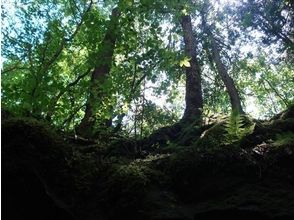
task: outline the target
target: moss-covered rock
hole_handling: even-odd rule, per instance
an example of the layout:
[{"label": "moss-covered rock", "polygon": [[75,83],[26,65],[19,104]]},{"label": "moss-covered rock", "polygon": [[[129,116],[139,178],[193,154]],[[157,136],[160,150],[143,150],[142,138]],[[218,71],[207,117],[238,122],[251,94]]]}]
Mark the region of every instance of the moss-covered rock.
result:
[{"label": "moss-covered rock", "polygon": [[30,219],[75,219],[71,213],[70,208],[62,198],[68,198],[68,192],[72,191],[71,187],[70,180],[67,174],[65,149],[61,139],[58,137],[54,131],[44,124],[32,119],[21,118],[23,119],[12,118],[3,121],[2,126],[2,174],[3,180],[2,184],[3,196],[3,203],[6,204],[4,214],[7,219],[29,218]]},{"label": "moss-covered rock", "polygon": [[[2,125],[3,148],[2,148],[4,175],[12,187],[7,190],[12,195],[13,189],[19,189],[14,197],[14,202],[25,189],[21,185],[21,181],[33,185],[39,191],[34,194],[41,195],[45,191],[50,192],[49,199],[60,210],[72,211],[81,219],[89,220],[100,219],[149,219],[153,220],[182,219],[209,219],[223,216],[227,219],[292,219],[294,215],[294,171],[293,118],[290,111],[269,121],[244,120],[237,126],[237,141],[231,137],[227,119],[203,128],[196,125],[185,126],[182,122],[173,127],[162,129],[149,138],[138,143],[134,140],[122,138],[107,142],[97,141],[88,145],[64,141],[48,126],[35,120],[19,119],[8,119]],[[24,194],[20,201],[24,202],[28,194]],[[246,127],[250,127],[250,132],[246,133]],[[147,154],[139,154],[142,149]],[[42,204],[47,207],[51,205]]]}]

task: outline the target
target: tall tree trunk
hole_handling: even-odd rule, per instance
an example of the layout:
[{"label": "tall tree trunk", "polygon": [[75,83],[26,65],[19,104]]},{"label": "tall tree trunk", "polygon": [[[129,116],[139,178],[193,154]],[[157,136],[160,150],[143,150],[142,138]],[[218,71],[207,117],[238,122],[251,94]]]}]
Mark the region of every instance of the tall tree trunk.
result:
[{"label": "tall tree trunk", "polygon": [[213,36],[211,36],[211,44],[212,54],[212,58],[216,66],[218,72],[221,78],[224,83],[229,95],[233,112],[237,113],[242,114],[244,113],[242,107],[240,97],[237,89],[233,80],[229,75],[226,67],[223,63],[220,57],[220,52],[218,48],[218,46]]},{"label": "tall tree trunk", "polygon": [[186,91],[185,98],[186,106],[184,114],[182,120],[200,120],[202,112],[203,104],[202,92],[201,83],[201,72],[199,64],[196,55],[196,40],[193,33],[191,19],[190,15],[186,15],[181,17],[181,25],[183,30],[183,34],[185,46],[185,51],[186,55],[190,60],[190,67],[186,67]]},{"label": "tall tree trunk", "polygon": [[102,101],[106,94],[104,92],[101,86],[105,81],[106,78],[110,71],[113,58],[113,55],[117,38],[118,20],[120,12],[119,12],[118,8],[114,8],[112,12],[111,19],[110,19],[108,28],[103,40],[101,43],[97,56],[97,64],[94,70],[91,75],[90,88],[89,95],[86,104],[85,114],[81,122],[77,128],[77,133],[85,137],[91,137],[94,132],[94,126],[96,121],[96,117],[95,115],[100,106],[101,108]]},{"label": "tall tree trunk", "polygon": [[232,110],[235,113],[243,114],[244,112],[242,108],[242,107],[239,94],[237,89],[233,80],[229,75],[227,69],[225,65],[222,61],[220,57],[220,52],[217,44],[210,31],[210,35],[212,54],[212,58],[216,66],[218,72],[227,90],[230,99]]},{"label": "tall tree trunk", "polygon": [[202,14],[202,23],[204,30],[208,37],[210,42],[211,52],[212,58],[212,62],[215,63],[217,71],[221,78],[227,90],[229,96],[232,109],[233,113],[243,114],[244,112],[242,108],[242,107],[239,94],[237,89],[233,80],[229,75],[226,67],[224,63],[222,62],[220,54],[219,46],[216,41],[211,30],[210,31],[210,27],[207,26],[205,14]]}]

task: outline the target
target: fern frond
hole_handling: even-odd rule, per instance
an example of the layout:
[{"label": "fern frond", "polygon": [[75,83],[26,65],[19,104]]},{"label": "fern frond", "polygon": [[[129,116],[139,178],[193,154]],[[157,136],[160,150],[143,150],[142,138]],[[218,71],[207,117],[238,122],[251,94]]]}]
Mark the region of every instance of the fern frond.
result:
[{"label": "fern frond", "polygon": [[252,125],[246,127],[245,124],[245,116],[239,114],[233,113],[232,113],[228,119],[226,121],[224,125],[226,133],[225,136],[225,144],[232,144],[238,142],[246,136],[252,133],[255,127],[255,126],[254,122]]}]

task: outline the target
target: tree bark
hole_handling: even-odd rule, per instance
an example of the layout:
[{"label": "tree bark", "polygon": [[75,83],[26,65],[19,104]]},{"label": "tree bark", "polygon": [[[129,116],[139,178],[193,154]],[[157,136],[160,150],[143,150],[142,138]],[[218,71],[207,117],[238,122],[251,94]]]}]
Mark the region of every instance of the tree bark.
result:
[{"label": "tree bark", "polygon": [[202,23],[204,30],[204,31],[207,35],[210,42],[212,61],[215,63],[217,71],[221,78],[227,90],[229,96],[232,109],[233,113],[243,114],[244,112],[242,108],[242,107],[239,94],[237,89],[233,80],[229,75],[226,67],[224,63],[222,62],[220,54],[219,46],[216,41],[210,29],[211,28],[207,26],[206,21],[205,15],[202,14]]},{"label": "tree bark", "polygon": [[229,75],[226,67],[222,61],[220,57],[220,50],[219,52],[218,46],[213,36],[211,36],[211,37],[212,57],[215,63],[218,72],[227,90],[230,99],[232,110],[232,111],[236,113],[243,114],[244,112],[242,108],[242,107],[239,94],[237,89],[233,80]]},{"label": "tree bark", "polygon": [[238,93],[238,91],[233,80],[229,75],[226,67],[222,61],[220,57],[220,52],[218,48],[218,46],[213,36],[211,35],[210,37],[211,41],[212,53],[212,57],[215,64],[218,72],[227,90],[228,94],[229,95],[232,109],[232,111],[236,113],[243,114],[244,112],[241,105],[240,97]]},{"label": "tree bark", "polygon": [[195,38],[193,34],[191,19],[190,15],[186,15],[181,17],[181,25],[182,27],[185,46],[185,52],[186,56],[190,59],[190,67],[186,67],[186,91],[185,98],[186,106],[182,120],[200,120],[202,112],[203,104],[202,92],[201,81],[201,73],[200,66],[197,59],[196,48],[196,42]]},{"label": "tree bark", "polygon": [[[110,71],[113,58],[113,55],[117,38],[118,20],[120,13],[117,7],[112,12],[112,13],[108,28],[104,38],[100,46],[97,56],[97,63],[95,68],[91,75],[90,88],[89,95],[86,104],[85,114],[81,122],[75,131],[80,135],[87,137],[91,137],[94,133],[94,126],[96,122],[96,117],[95,115],[100,106],[101,108],[102,101],[106,94],[101,87]],[[104,120],[105,126],[109,126],[109,120]]]}]

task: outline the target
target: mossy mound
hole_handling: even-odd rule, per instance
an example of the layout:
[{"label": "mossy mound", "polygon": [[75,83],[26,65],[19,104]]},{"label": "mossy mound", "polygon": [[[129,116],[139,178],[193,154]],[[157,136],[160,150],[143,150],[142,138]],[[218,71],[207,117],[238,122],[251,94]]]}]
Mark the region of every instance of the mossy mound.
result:
[{"label": "mossy mound", "polygon": [[63,199],[67,198],[68,192],[72,191],[69,175],[67,175],[66,157],[64,145],[61,140],[49,127],[44,124],[32,119],[28,119],[24,118],[20,119],[11,118],[3,121],[2,126],[2,176],[4,181],[2,186],[3,194],[3,203],[5,204],[4,215],[8,219],[28,218],[33,219],[74,219],[69,206],[65,203]]},{"label": "mossy mound", "polygon": [[[87,145],[63,139],[45,124],[31,119],[6,119],[2,125],[2,149],[4,190],[8,192],[5,196],[6,202],[11,194],[10,210],[27,208],[26,217],[36,209],[48,211],[54,206],[56,215],[55,219],[60,219],[60,211],[67,214],[69,218],[73,218],[89,220],[100,219],[110,220],[119,218],[148,220],[189,219],[205,220],[222,216],[228,219],[292,219],[294,215],[294,151],[293,118],[289,112],[267,122],[248,119],[240,128],[250,127],[250,133],[241,130],[241,136],[231,134],[224,120],[206,127],[178,127],[162,129],[145,142],[138,142],[128,139],[106,143],[98,142]],[[40,198],[41,209],[37,203],[28,202],[34,209],[22,206],[31,195],[35,202]],[[25,193],[27,184],[32,186],[29,193]],[[162,137],[160,132],[170,134]],[[140,154],[140,150],[144,150],[145,154]],[[148,143],[153,143],[148,148]]]}]

